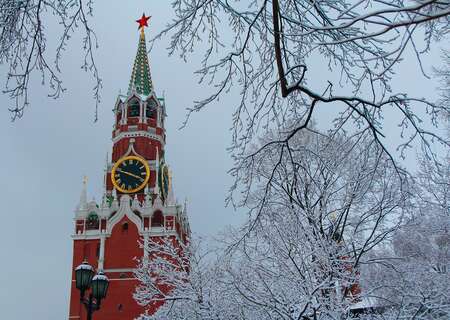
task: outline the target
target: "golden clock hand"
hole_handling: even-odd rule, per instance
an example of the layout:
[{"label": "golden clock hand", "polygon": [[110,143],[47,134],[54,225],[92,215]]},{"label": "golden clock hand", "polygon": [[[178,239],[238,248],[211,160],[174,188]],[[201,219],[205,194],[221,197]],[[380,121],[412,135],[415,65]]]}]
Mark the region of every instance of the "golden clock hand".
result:
[{"label": "golden clock hand", "polygon": [[115,169],[119,172],[123,173],[130,176],[138,179],[142,181],[143,181],[145,180],[141,177],[126,171],[123,171],[123,170],[119,168]]}]

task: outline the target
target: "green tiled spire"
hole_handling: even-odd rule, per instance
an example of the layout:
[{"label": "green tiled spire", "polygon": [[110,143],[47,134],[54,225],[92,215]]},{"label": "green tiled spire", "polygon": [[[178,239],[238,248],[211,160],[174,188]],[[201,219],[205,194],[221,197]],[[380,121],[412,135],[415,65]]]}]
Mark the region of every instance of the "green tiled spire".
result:
[{"label": "green tiled spire", "polygon": [[148,96],[153,90],[153,86],[151,78],[149,63],[147,53],[145,36],[143,28],[141,30],[137,54],[135,59],[131,77],[128,90],[128,94],[131,94],[133,90],[142,95]]}]

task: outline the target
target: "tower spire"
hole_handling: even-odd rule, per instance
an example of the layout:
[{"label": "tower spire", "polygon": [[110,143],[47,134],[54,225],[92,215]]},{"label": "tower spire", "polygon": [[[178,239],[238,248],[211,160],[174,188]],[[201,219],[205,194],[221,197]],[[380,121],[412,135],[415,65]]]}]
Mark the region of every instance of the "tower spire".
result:
[{"label": "tower spire", "polygon": [[136,21],[139,23],[140,34],[137,53],[134,63],[130,81],[128,91],[128,95],[132,94],[133,91],[139,94],[147,96],[153,91],[153,86],[151,76],[149,63],[147,54],[146,43],[144,28],[148,26],[148,21],[151,17],[147,17],[143,14],[142,18]]},{"label": "tower spire", "polygon": [[78,209],[81,210],[86,209],[87,205],[87,188],[88,178],[89,177],[85,176],[83,178],[83,184],[82,191],[80,196],[80,200],[78,205]]}]

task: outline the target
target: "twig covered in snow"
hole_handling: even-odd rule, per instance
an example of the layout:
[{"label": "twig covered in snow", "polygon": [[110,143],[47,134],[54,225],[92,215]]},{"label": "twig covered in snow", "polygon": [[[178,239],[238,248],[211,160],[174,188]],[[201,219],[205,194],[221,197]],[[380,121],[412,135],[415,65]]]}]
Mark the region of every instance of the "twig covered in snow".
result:
[{"label": "twig covered in snow", "polygon": [[[91,72],[95,80],[95,85],[93,89],[96,107],[100,101],[100,93],[102,82],[95,62],[93,50],[97,47],[97,37],[88,22],[88,17],[92,15],[93,5],[93,0],[0,0],[0,64],[5,65],[8,69],[5,89],[3,90],[13,101],[13,106],[9,107],[13,120],[22,117],[25,109],[29,104],[29,90],[33,75],[40,76],[42,84],[50,88],[49,97],[57,98],[64,90],[60,76],[60,64],[63,53],[72,34],[79,28],[84,31],[83,44],[84,54],[82,68],[86,71]],[[55,29],[57,24],[61,26],[62,32],[55,52],[49,55],[47,48],[49,24],[54,24],[51,28]],[[95,120],[97,119],[97,107],[96,109]]]},{"label": "twig covered in snow", "polygon": [[[200,111],[229,92],[238,93],[240,97],[233,114],[231,151],[236,162],[232,172],[236,179],[228,200],[233,204],[241,204],[236,199],[244,178],[239,173],[250,157],[276,144],[286,151],[292,139],[301,132],[312,129],[314,117],[321,108],[333,115],[329,135],[348,132],[355,137],[366,137],[369,133],[372,139],[402,174],[395,148],[403,158],[411,147],[421,144],[428,157],[438,159],[430,143],[438,142],[448,147],[450,143],[433,126],[441,125],[441,114],[448,114],[450,106],[400,92],[391,87],[391,78],[409,50],[416,56],[418,69],[427,77],[421,61],[436,42],[447,37],[450,18],[450,5],[449,1],[369,0],[302,1],[298,0],[254,0],[249,2],[212,0],[175,0],[172,4],[177,16],[154,40],[167,35],[171,37],[169,52],[179,54],[184,58],[206,46],[198,74],[202,83],[209,84],[214,90],[212,94],[195,102],[188,110],[187,122],[192,113]],[[274,129],[278,130],[277,140],[271,141],[255,151],[252,147],[261,135]],[[399,129],[395,136],[386,128],[385,119],[394,116]],[[399,139],[395,147],[388,146],[392,138]],[[317,67],[318,62],[329,70]]]}]

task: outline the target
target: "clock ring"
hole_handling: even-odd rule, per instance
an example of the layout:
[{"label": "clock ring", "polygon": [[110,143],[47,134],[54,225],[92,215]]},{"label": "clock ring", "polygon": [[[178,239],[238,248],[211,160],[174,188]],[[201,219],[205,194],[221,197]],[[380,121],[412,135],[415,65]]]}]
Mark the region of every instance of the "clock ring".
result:
[{"label": "clock ring", "polygon": [[147,162],[144,158],[136,156],[125,156],[118,160],[114,165],[111,171],[111,180],[115,188],[119,191],[123,193],[135,193],[143,189],[147,184],[149,180],[150,176],[150,170],[149,166]]}]

